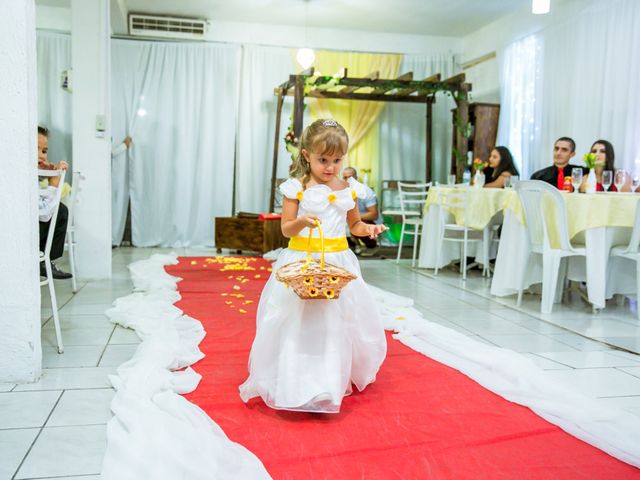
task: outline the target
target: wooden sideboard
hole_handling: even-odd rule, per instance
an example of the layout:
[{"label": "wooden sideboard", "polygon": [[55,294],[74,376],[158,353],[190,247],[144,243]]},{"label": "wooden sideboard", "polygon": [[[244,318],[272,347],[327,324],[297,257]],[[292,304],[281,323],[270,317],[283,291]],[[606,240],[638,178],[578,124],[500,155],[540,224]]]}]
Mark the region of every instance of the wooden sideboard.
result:
[{"label": "wooden sideboard", "polygon": [[288,239],[281,234],[281,223],[279,219],[275,220],[261,220],[253,218],[223,217],[215,217],[215,247],[220,254],[222,248],[241,251],[245,250],[258,252],[262,254],[268,251],[287,246]]}]

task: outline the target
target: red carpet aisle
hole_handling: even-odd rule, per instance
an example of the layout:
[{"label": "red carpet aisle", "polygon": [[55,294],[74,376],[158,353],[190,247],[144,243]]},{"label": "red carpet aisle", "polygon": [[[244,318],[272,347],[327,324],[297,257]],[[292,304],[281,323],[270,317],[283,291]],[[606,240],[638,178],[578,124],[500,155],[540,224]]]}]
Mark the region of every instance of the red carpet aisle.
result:
[{"label": "red carpet aisle", "polygon": [[[182,298],[175,306],[202,322],[207,334],[200,346],[206,357],[194,366],[203,378],[196,391],[186,397],[204,409],[232,440],[242,444],[258,456],[274,479],[453,479],[519,479],[640,479],[640,471],[571,436],[537,416],[528,409],[509,402],[485,389],[464,375],[430,359],[389,338],[389,353],[376,382],[363,392],[345,399],[341,414],[326,416],[270,410],[257,400],[243,405],[238,394],[238,386],[247,377],[247,360],[255,329],[255,313],[260,292],[269,274],[269,263],[260,259],[182,258],[177,266],[167,267],[167,272],[185,279],[177,285]],[[255,270],[240,270],[246,266]]]}]

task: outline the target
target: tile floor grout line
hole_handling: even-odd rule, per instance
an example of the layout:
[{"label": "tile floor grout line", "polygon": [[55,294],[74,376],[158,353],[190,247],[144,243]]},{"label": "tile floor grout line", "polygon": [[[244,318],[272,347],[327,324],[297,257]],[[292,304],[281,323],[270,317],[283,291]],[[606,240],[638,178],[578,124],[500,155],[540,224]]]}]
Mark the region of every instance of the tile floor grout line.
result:
[{"label": "tile floor grout line", "polygon": [[24,463],[44,429],[44,427],[49,420],[54,411],[59,403],[62,396],[65,390],[62,390],[56,401],[40,429],[22,459],[16,470],[10,480],[14,480],[20,469]]}]

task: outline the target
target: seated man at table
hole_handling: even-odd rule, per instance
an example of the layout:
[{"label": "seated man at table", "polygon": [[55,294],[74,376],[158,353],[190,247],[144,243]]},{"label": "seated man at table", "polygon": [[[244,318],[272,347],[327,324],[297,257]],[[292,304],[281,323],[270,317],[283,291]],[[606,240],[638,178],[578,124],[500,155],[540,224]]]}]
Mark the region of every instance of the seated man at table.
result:
[{"label": "seated man at table", "polygon": [[[363,199],[358,198],[357,201],[361,219],[363,222],[371,224],[382,224],[382,218],[378,208],[378,203],[376,193],[369,187],[365,185],[367,196]],[[360,241],[366,246],[366,250],[362,254],[364,256],[370,256],[375,254],[377,247],[377,240],[367,237],[356,237],[352,235],[348,238],[349,247],[353,248],[356,254],[361,253]],[[356,169],[352,167],[347,167],[343,169],[343,179],[346,180],[352,176],[356,181],[358,178]]]},{"label": "seated man at table", "polygon": [[554,144],[554,154],[553,159],[554,165],[542,169],[532,174],[531,179],[544,181],[556,187],[560,190],[572,191],[571,180],[572,169],[577,168],[582,168],[584,173],[589,173],[585,167],[569,164],[570,159],[575,156],[575,150],[576,148],[574,140],[568,137],[560,137]]}]

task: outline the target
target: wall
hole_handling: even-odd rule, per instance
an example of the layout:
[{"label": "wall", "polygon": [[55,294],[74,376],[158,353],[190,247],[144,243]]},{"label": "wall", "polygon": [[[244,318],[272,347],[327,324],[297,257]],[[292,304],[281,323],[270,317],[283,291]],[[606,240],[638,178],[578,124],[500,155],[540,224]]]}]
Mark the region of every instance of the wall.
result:
[{"label": "wall", "polygon": [[[206,37],[207,41],[292,47],[296,48],[305,43],[305,35],[311,48],[360,51],[372,51],[388,53],[429,54],[446,52],[459,53],[462,47],[462,42],[460,38],[420,35],[412,35],[370,32],[362,30],[344,30],[308,27],[306,34],[304,28],[280,25],[219,21],[211,21]],[[70,9],[37,5],[37,28],[53,30],[71,31],[71,16]]]},{"label": "wall", "polygon": [[0,210],[0,263],[2,273],[0,277],[0,375],[0,382],[24,382],[37,380],[41,372],[40,309],[40,288],[39,284],[37,204],[37,97],[36,90],[35,11],[33,0],[0,2],[0,71],[8,73],[0,77],[0,150],[5,169],[0,179],[0,203],[4,206]]},{"label": "wall", "polygon": [[492,23],[462,38],[462,50],[461,63],[467,62],[491,52],[498,52],[498,57],[465,70],[467,80],[473,84],[472,97],[474,101],[500,102],[499,83],[499,52],[512,42],[527,36],[556,23],[563,21],[599,0],[551,0],[551,13],[544,15],[532,15],[529,5],[514,13],[498,19]]}]

